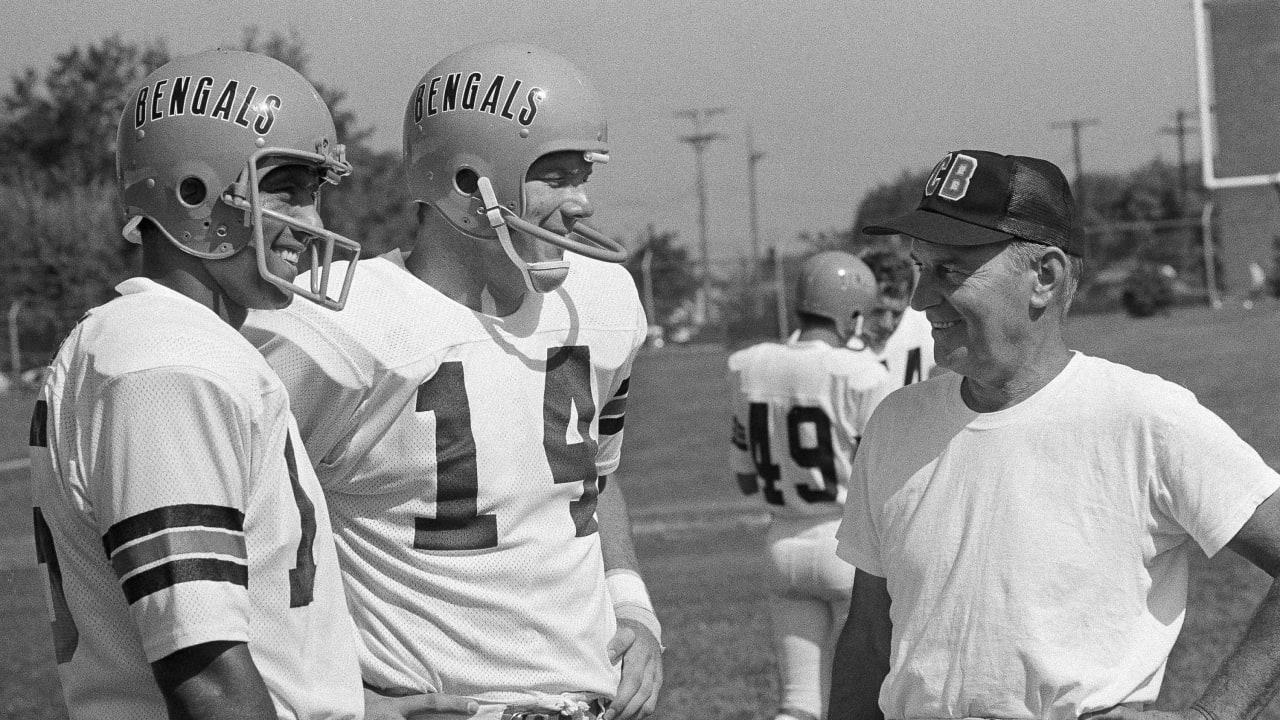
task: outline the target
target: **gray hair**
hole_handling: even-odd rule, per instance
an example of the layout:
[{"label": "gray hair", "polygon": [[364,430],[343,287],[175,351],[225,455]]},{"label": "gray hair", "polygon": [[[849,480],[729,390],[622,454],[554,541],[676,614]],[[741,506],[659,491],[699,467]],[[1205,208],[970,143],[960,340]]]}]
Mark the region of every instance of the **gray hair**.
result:
[{"label": "gray hair", "polygon": [[[1061,315],[1065,317],[1071,305],[1083,273],[1084,265],[1083,258],[1070,253],[1065,253],[1067,258],[1065,279],[1062,290],[1058,295],[1056,299],[1061,308]],[[1028,269],[1033,268],[1043,255],[1045,249],[1050,246],[1038,243],[1015,239],[1009,243],[1008,250],[1015,262]]]}]

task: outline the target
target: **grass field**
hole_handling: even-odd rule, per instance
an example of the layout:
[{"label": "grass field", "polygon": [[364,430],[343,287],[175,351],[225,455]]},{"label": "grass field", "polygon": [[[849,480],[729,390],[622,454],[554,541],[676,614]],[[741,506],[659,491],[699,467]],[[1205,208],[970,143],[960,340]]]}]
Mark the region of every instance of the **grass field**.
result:
[{"label": "grass field", "polygon": [[[736,492],[725,468],[728,427],[723,377],[725,354],[716,349],[677,348],[644,354],[636,366],[627,424],[627,447],[619,477],[631,504],[640,556],[665,630],[667,679],[659,709],[662,720],[768,719],[776,705],[776,681],[758,565],[763,549],[763,512]],[[1280,468],[1280,307],[1270,303],[1252,311],[1183,309],[1170,316],[1135,322],[1114,314],[1074,318],[1068,331],[1074,348],[1149,370],[1188,387],[1254,445],[1272,465]],[[40,582],[34,566],[25,471],[0,474],[0,624],[6,631],[0,643],[0,718],[63,718]],[[1186,626],[1170,660],[1160,707],[1180,708],[1199,695],[1213,670],[1238,639],[1266,585],[1267,577],[1228,551],[1211,560],[1195,560]],[[30,397],[0,397],[0,462],[24,455]],[[1276,708],[1270,708],[1263,717],[1280,718]]]}]

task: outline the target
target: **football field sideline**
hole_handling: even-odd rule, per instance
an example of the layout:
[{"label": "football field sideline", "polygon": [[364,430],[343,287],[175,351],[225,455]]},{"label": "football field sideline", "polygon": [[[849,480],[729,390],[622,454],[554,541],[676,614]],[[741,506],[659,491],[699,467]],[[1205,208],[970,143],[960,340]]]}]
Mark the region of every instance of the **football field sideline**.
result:
[{"label": "football field sideline", "polygon": [[4,473],[21,470],[29,467],[30,463],[29,458],[20,458],[7,461],[0,461],[0,473]]}]

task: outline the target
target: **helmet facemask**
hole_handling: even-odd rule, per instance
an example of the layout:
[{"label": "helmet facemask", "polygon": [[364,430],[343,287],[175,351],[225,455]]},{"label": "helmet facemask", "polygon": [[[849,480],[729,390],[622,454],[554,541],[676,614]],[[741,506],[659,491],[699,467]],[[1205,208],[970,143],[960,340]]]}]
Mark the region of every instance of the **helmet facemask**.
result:
[{"label": "helmet facemask", "polygon": [[[345,158],[345,146],[339,145],[330,150],[327,144],[317,143],[317,153],[312,153],[280,148],[263,148],[251,157],[240,180],[223,194],[222,202],[244,211],[244,224],[252,229],[249,244],[255,248],[257,266],[261,277],[276,286],[333,310],[340,310],[344,307],[361,249],[358,243],[324,228],[263,207],[260,195],[259,184],[263,168],[262,161],[269,160],[271,166],[287,164],[289,160],[323,169],[326,183],[335,184],[352,170]],[[307,245],[310,258],[310,288],[305,288],[273,273],[267,263],[268,244],[263,233],[264,216],[311,237]],[[337,250],[341,251],[348,265],[337,299],[330,297],[329,290],[332,263]],[[273,162],[280,158],[287,162]]]}]

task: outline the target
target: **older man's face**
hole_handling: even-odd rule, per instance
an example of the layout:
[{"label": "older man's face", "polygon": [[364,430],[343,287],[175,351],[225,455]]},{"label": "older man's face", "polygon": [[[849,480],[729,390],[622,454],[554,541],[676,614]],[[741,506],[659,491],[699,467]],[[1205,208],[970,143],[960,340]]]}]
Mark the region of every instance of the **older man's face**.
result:
[{"label": "older man's face", "polygon": [[912,257],[919,269],[919,278],[911,303],[912,307],[925,313],[932,326],[935,358],[938,365],[982,382],[997,383],[1014,369],[1027,349],[1021,346],[1029,331],[1028,298],[1034,274],[1018,265],[1005,251],[1009,243],[965,247],[942,245],[916,240],[912,244]]}]

